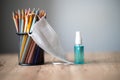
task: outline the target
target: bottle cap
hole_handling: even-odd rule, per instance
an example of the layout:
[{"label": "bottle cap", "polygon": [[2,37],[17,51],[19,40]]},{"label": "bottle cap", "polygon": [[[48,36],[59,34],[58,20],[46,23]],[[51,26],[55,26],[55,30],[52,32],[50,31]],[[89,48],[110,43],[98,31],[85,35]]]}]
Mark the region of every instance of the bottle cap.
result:
[{"label": "bottle cap", "polygon": [[82,44],[82,40],[81,36],[80,31],[76,31],[75,42],[75,44]]}]

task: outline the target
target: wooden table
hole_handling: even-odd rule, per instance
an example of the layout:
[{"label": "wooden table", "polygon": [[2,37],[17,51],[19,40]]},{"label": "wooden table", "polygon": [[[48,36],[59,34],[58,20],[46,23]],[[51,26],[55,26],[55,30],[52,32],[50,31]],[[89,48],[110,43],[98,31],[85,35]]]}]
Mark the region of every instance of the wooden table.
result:
[{"label": "wooden table", "polygon": [[[17,54],[0,54],[0,80],[120,80],[120,53],[85,53],[85,64],[81,65],[63,65],[65,64],[54,65],[51,63],[51,59],[50,55],[46,55],[45,57],[46,61],[44,62],[47,64],[35,66],[22,66],[18,65]],[[68,56],[68,59],[73,60],[73,54],[72,54]],[[55,59],[55,61],[59,61],[57,60]]]}]

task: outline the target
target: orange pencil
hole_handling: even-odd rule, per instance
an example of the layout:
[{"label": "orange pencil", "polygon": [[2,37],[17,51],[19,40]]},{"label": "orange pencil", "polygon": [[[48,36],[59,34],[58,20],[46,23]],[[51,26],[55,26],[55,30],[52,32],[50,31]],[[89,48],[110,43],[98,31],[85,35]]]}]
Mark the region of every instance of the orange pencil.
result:
[{"label": "orange pencil", "polygon": [[15,25],[17,33],[18,31],[18,24],[19,26],[18,21],[18,15],[13,12],[12,15],[13,13],[13,18]]},{"label": "orange pencil", "polygon": [[43,10],[41,10],[39,14],[39,16],[40,18],[45,17],[46,17],[46,12]]},{"label": "orange pencil", "polygon": [[28,51],[27,50],[27,55],[25,59],[25,63],[28,63],[28,61],[30,54],[31,51],[33,46],[33,40],[31,40]]},{"label": "orange pencil", "polygon": [[33,45],[31,51],[29,55],[28,62],[29,64],[32,63],[32,62],[35,52],[34,52],[36,44],[33,40]]}]

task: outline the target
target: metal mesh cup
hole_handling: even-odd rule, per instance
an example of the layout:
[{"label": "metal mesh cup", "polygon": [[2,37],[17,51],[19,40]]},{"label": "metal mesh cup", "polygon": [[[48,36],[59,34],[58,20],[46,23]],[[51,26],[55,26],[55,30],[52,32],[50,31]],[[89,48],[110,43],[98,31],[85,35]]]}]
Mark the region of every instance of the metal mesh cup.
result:
[{"label": "metal mesh cup", "polygon": [[44,50],[39,47],[33,40],[30,36],[29,37],[27,33],[17,33],[17,34],[19,37],[19,43],[20,41],[19,46],[19,52],[18,57],[19,65],[39,65],[44,64]]}]

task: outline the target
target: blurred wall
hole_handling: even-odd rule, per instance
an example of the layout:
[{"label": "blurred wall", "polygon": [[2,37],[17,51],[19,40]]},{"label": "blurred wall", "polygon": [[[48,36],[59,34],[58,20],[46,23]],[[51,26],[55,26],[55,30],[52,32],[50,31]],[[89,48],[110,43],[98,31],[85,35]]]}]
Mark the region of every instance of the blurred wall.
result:
[{"label": "blurred wall", "polygon": [[31,8],[37,8],[44,9],[47,13],[47,19],[50,24],[58,34],[61,41],[62,45],[66,52],[72,52],[73,50],[75,35],[75,31],[81,30],[80,31],[82,32],[83,44],[85,47],[85,51],[88,52],[92,52],[115,51],[120,51],[120,0],[1,0],[0,3],[1,7],[0,8],[1,12],[0,19],[0,53],[10,53],[17,52],[19,51],[19,47],[18,38],[16,34],[15,26],[12,19],[12,11],[20,9]]}]

